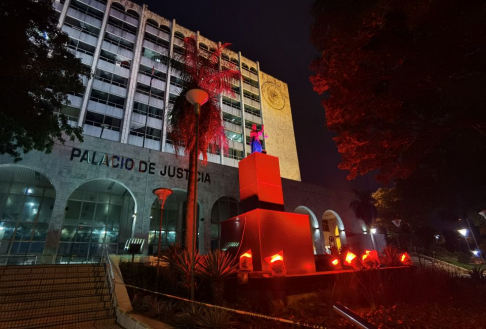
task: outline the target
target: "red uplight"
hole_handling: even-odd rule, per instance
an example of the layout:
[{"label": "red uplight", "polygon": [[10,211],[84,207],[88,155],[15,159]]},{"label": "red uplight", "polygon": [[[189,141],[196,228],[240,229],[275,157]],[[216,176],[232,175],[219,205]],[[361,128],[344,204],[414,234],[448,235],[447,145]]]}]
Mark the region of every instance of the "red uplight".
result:
[{"label": "red uplight", "polygon": [[371,251],[367,250],[365,250],[365,254],[368,255],[369,255]]},{"label": "red uplight", "polygon": [[277,254],[276,254],[272,256],[271,257],[270,263],[272,263],[276,261],[283,261],[283,257],[281,255]]},{"label": "red uplight", "polygon": [[357,256],[354,254],[350,252],[348,252],[346,256],[345,260],[348,264],[352,264],[351,263]]},{"label": "red uplight", "polygon": [[251,253],[246,252],[246,253],[243,254],[239,257],[241,258],[245,257],[252,258],[252,257]]},{"label": "red uplight", "polygon": [[337,265],[339,264],[339,260],[338,259],[334,259],[331,263],[336,266]]},{"label": "red uplight", "polygon": [[[362,254],[362,260],[364,261],[368,256],[368,254],[364,254],[363,256]],[[368,253],[369,253],[369,252],[368,251]]]},{"label": "red uplight", "polygon": [[406,256],[404,253],[401,257],[401,261],[404,262],[404,261],[406,257]]}]

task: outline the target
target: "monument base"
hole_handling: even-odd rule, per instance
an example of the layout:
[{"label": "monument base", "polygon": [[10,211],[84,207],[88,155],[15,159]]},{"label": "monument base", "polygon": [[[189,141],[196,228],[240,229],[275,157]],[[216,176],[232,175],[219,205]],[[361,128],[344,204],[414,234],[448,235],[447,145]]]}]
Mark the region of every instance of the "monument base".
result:
[{"label": "monument base", "polygon": [[262,209],[256,209],[233,218],[221,222],[221,249],[234,253],[238,258],[250,249],[252,253],[253,271],[259,271],[270,272],[270,266],[265,259],[283,251],[283,261],[288,275],[310,273],[316,272],[310,225],[308,216],[299,214]]}]

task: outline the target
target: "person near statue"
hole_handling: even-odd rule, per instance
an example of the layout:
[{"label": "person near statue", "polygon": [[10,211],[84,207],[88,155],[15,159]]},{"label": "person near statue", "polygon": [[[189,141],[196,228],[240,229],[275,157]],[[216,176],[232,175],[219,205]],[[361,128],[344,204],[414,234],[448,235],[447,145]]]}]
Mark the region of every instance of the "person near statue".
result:
[{"label": "person near statue", "polygon": [[262,153],[262,145],[260,139],[264,131],[264,125],[261,126],[261,130],[258,130],[256,124],[252,124],[252,129],[250,133],[250,139],[251,153],[256,153],[254,152]]}]

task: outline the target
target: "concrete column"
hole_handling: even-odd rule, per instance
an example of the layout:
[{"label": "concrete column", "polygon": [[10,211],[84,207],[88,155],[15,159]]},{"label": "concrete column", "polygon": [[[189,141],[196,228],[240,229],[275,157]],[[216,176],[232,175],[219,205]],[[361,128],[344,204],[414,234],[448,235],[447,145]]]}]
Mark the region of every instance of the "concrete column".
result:
[{"label": "concrete column", "polygon": [[40,262],[43,264],[49,264],[54,263],[56,258],[57,252],[60,242],[62,223],[64,218],[65,210],[67,206],[67,201],[70,195],[66,188],[62,188],[63,184],[59,184],[61,185],[55,186],[56,192],[56,197],[50,221],[45,245],[42,257]]},{"label": "concrete column", "polygon": [[173,49],[175,28],[176,24],[176,20],[174,19],[171,26],[170,25],[171,31],[171,35],[169,47],[169,60],[167,65],[166,80],[166,87],[164,97],[165,95],[164,107],[163,122],[161,150],[164,152],[166,151],[166,140],[168,111],[169,107],[170,82],[171,74],[170,74],[172,69],[171,65],[171,61],[173,58]]},{"label": "concrete column", "polygon": [[[264,123],[263,107],[262,90],[261,79],[259,62],[257,60],[256,65],[257,63],[258,79],[259,92],[260,106],[260,114],[262,121],[262,126]],[[265,150],[265,138],[263,138],[263,139],[262,145]],[[265,132],[262,134],[265,135]]]},{"label": "concrete column", "polygon": [[[224,125],[223,116],[223,110],[222,112],[223,105],[222,98],[222,94],[219,95],[219,99],[220,113],[221,119]],[[223,156],[224,150],[222,146],[220,148],[220,164],[223,164],[224,162],[224,154]],[[220,54],[219,59],[219,68],[218,66],[220,73],[222,70],[222,59]],[[218,42],[218,47],[221,48],[221,42]]]},{"label": "concrete column", "polygon": [[70,5],[70,0],[65,0],[62,11],[61,12],[57,26],[60,29],[64,23],[66,15],[67,15],[67,11]]},{"label": "concrete column", "polygon": [[145,31],[146,19],[147,5],[144,4],[139,20],[139,24],[137,36],[133,53],[134,55],[131,67],[128,89],[127,99],[125,103],[125,109],[123,121],[123,125],[121,133],[121,143],[127,143],[130,130],[130,121],[133,107],[134,97],[137,82],[138,72],[140,61],[143,42]]},{"label": "concrete column", "polygon": [[[93,57],[93,62],[91,68],[91,73],[93,74],[95,73],[100,54],[103,40],[109,15],[110,8],[113,0],[108,0],[106,5],[106,9],[104,15],[95,51]],[[95,77],[91,76],[88,81],[85,92],[78,121],[78,127],[82,127],[84,123],[84,119],[86,115],[87,106],[91,92],[93,84],[94,78]]]},{"label": "concrete column", "polygon": [[[245,158],[247,154],[246,149],[246,137],[245,116],[244,104],[243,87],[243,75],[241,75],[240,80],[240,105],[242,116],[242,124],[243,144],[243,158]],[[240,72],[242,72],[241,53],[242,52],[238,52],[238,56],[239,68]]]},{"label": "concrete column", "polygon": [[148,250],[148,238],[150,223],[151,207],[155,198],[151,190],[149,191],[146,190],[145,192],[136,193],[137,210],[136,217],[136,221],[134,226],[134,230],[132,233],[132,237],[137,238],[141,238],[145,240],[143,253],[147,256]]}]

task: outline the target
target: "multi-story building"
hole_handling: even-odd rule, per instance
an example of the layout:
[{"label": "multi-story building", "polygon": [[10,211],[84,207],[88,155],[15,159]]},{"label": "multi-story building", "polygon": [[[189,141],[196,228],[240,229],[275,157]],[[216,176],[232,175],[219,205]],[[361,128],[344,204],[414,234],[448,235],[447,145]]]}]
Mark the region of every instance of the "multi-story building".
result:
[{"label": "multi-story building", "polygon": [[[126,242],[131,236],[146,240],[144,253],[153,253],[158,242],[160,209],[152,190],[159,187],[171,188],[174,192],[166,203],[162,233],[164,245],[183,241],[187,169],[187,157],[176,156],[167,129],[168,106],[180,95],[181,82],[178,64],[165,60],[184,53],[184,37],[195,35],[202,54],[212,52],[218,45],[197,32],[191,31],[148,10],[147,5],[141,6],[126,0],[55,0],[54,7],[59,19],[58,27],[69,35],[69,47],[93,73],[91,78],[83,78],[85,93],[69,95],[70,104],[62,109],[72,125],[83,127],[85,143],[68,141],[64,145],[56,144],[51,155],[33,151],[25,155],[20,163],[14,163],[8,156],[0,156],[0,260],[14,261],[42,255],[43,262],[61,261],[74,258],[84,260],[98,256],[102,245],[108,245],[112,252],[122,253]],[[234,95],[220,95],[220,102],[226,133],[229,140],[229,154],[220,151],[209,155],[209,164],[200,170],[199,198],[198,245],[202,252],[219,247],[221,221],[239,214],[237,162],[250,153],[249,134],[252,125],[265,125],[264,147],[269,154],[279,157],[284,192],[285,210],[309,215],[315,252],[322,253],[331,246],[345,244],[364,246],[372,241],[362,234],[367,228],[355,218],[349,207],[353,194],[301,183],[287,85],[260,70],[259,63],[246,58],[239,52],[225,49],[220,58],[221,67],[231,62],[242,72],[241,79],[233,83]]]}]

